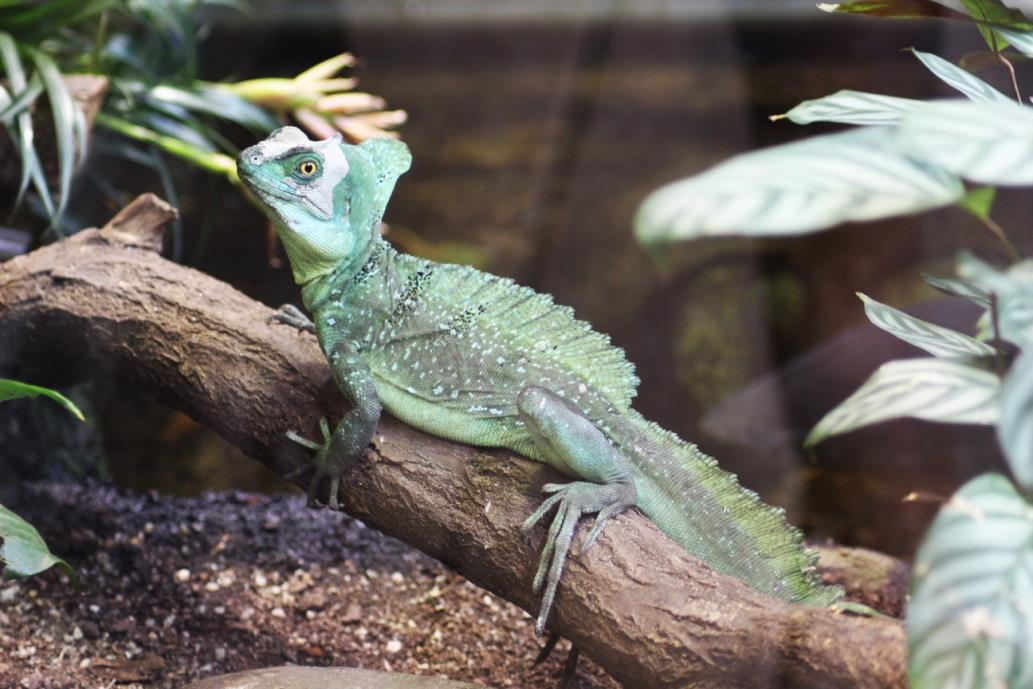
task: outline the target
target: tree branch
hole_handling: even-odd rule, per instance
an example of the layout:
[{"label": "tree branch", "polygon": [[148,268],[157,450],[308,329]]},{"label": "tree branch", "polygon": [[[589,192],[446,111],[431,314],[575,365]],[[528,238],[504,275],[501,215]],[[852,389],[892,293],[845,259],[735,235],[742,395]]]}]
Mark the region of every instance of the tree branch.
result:
[{"label": "tree branch", "polygon": [[[155,253],[160,225],[171,217],[154,197],[142,197],[103,230],[87,230],[0,266],[0,372],[48,374],[51,382],[86,376],[117,376],[188,413],[281,474],[302,463],[305,452],[284,438],[288,428],[315,436],[319,416],[339,417],[343,405],[313,337],[266,321],[273,311],[209,276],[165,260]],[[826,610],[787,605],[763,595],[693,559],[636,511],[632,510],[609,523],[592,552],[572,558],[561,583],[550,627],[567,637],[622,683],[646,689],[694,686],[807,688],[811,687],[904,688],[905,640],[900,622],[855,617]],[[366,459],[347,477],[343,494],[347,512],[445,562],[475,583],[533,612],[539,603],[530,586],[544,530],[523,539],[518,524],[541,502],[541,484],[561,479],[548,468],[501,451],[487,451],[432,438],[385,416]]]}]

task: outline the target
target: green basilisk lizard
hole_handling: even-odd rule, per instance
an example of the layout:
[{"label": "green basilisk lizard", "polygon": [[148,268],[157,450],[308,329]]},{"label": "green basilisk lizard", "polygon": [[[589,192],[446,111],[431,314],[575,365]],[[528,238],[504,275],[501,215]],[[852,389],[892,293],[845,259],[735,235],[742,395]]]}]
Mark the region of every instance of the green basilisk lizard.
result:
[{"label": "green basilisk lizard", "polygon": [[383,409],[423,431],[457,442],[508,449],[551,466],[575,480],[543,487],[550,496],[522,524],[528,530],[555,508],[532,587],[543,595],[536,630],[543,631],[579,519],[586,514],[597,514],[581,550],[586,552],[611,517],[634,505],[689,552],[715,568],[783,601],[825,606],[840,598],[841,589],[822,585],[814,569],[816,556],[802,545],[801,533],[787,523],[781,510],[766,505],[699,449],[640,416],[630,405],[639,381],[619,348],[552,299],[508,280],[459,265],[440,264],[396,252],[380,235],[380,223],[397,178],[410,167],[411,156],[404,143],[380,138],[352,147],[339,139],[311,142],[298,128],[284,127],[239,155],[238,174],[275,225],[312,322],[293,306],[282,307],[277,320],[315,332],[337,383],[352,406],[331,434],[324,419],[322,444],[291,436],[314,451],[312,459],[297,471],[312,471],[308,494],[311,504],[325,479],[329,484],[329,506],[337,509],[340,478],[365,453]]}]

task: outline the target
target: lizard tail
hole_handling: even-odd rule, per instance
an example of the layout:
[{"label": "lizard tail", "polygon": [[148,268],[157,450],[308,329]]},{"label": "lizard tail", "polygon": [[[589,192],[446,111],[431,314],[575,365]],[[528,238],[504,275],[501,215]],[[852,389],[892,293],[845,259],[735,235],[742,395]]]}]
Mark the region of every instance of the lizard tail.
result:
[{"label": "lizard tail", "polygon": [[841,587],[823,585],[815,569],[817,554],[804,546],[802,533],[787,522],[782,509],[763,504],[755,492],[741,486],[734,475],[720,469],[715,460],[674,434],[643,418],[632,410],[627,410],[605,430],[622,451],[631,457],[631,470],[638,493],[638,506],[657,526],[691,553],[717,570],[740,579],[759,591],[789,602],[817,606],[828,606],[843,596]]}]

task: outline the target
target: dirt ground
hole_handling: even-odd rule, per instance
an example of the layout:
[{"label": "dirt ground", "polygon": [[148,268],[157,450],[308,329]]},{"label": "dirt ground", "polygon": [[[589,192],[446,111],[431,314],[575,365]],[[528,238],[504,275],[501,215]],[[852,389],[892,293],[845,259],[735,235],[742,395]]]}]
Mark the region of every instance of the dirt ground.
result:
[{"label": "dirt ground", "polygon": [[[202,677],[272,665],[339,665],[447,677],[494,687],[554,688],[570,647],[564,641],[543,665],[531,666],[539,647],[530,617],[518,608],[474,586],[438,562],[341,514],[306,509],[302,496],[215,492],[195,499],[136,494],[101,486],[31,484],[0,489],[0,501],[36,524],[52,549],[76,567],[81,583],[78,591],[55,570],[28,580],[0,582],[0,689],[131,688],[172,689]],[[583,689],[616,689],[619,685],[582,656],[574,686]]]}]

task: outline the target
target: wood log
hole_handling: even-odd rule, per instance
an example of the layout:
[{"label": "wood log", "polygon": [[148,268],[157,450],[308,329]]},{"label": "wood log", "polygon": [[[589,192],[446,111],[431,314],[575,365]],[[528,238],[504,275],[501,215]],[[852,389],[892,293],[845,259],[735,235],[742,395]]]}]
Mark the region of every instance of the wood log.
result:
[{"label": "wood log", "polygon": [[[273,311],[214,278],[159,257],[160,228],[175,212],[154,197],[141,197],[102,230],[88,230],[0,265],[0,374],[16,371],[36,381],[63,382],[87,376],[118,376],[207,424],[247,453],[282,474],[304,462],[305,451],[285,438],[289,428],[316,438],[318,417],[339,418],[343,405],[314,337],[268,321]],[[900,621],[858,617],[829,610],[790,605],[766,596],[694,559],[633,509],[610,522],[589,554],[572,556],[561,583],[549,627],[567,637],[628,688],[647,689],[704,686],[710,688],[905,688],[905,636]],[[539,601],[530,586],[545,529],[523,536],[518,525],[540,502],[542,483],[565,480],[545,466],[502,452],[457,445],[424,434],[384,415],[367,456],[345,479],[342,498],[348,513],[450,565],[473,582],[534,613]]]}]

